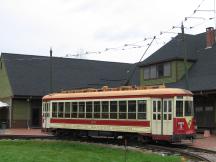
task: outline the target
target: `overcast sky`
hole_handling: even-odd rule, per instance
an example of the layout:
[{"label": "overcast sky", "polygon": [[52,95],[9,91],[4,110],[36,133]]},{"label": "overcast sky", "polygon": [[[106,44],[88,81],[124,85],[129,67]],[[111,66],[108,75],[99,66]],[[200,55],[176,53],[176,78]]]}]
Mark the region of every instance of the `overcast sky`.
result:
[{"label": "overcast sky", "polygon": [[202,18],[190,18],[184,23],[186,27],[196,26],[191,29],[185,29],[185,33],[195,34],[204,32],[206,27],[215,26],[215,21],[207,19],[214,17],[214,11],[198,11],[193,15],[194,10],[200,5],[199,10],[214,10],[214,0],[137,0],[0,0],[0,52],[27,54],[49,56],[49,47],[53,47],[53,56],[64,57],[75,57],[74,55],[78,53],[88,53],[81,58],[88,59],[123,62],[137,62],[141,57],[152,37],[156,35],[158,39],[153,43],[146,56],[151,54],[155,50],[171,39],[176,34],[169,34],[165,32],[161,36],[159,32],[163,31],[180,32],[179,27],[171,30],[172,26],[178,27],[187,16],[200,17]]}]

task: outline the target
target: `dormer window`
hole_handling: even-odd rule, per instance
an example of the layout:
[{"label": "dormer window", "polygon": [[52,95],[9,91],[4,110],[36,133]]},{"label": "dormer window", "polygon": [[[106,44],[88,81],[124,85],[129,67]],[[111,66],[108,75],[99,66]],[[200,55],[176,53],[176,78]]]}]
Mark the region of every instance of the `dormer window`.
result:
[{"label": "dormer window", "polygon": [[150,79],[156,79],[165,77],[169,77],[171,74],[171,63],[169,62],[165,62],[167,63],[156,64],[158,65],[153,65],[145,67],[144,68],[144,78],[145,80]]}]

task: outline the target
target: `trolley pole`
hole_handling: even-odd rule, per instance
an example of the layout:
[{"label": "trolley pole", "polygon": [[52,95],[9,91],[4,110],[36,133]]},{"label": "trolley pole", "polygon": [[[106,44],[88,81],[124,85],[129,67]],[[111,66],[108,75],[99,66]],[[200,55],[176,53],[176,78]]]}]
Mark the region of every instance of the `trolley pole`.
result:
[{"label": "trolley pole", "polygon": [[186,44],[185,37],[184,28],[183,21],[181,26],[182,36],[182,45],[184,56],[184,64],[185,78],[185,85],[187,90],[189,90],[188,77],[188,72],[187,57],[187,53]]},{"label": "trolley pole", "polygon": [[50,82],[50,93],[54,92],[53,91],[53,70],[51,69],[53,69],[52,65],[53,67],[52,63],[53,65],[52,60],[52,48],[50,48],[50,61],[49,59],[50,63],[49,62],[50,66],[50,80],[49,78]]}]

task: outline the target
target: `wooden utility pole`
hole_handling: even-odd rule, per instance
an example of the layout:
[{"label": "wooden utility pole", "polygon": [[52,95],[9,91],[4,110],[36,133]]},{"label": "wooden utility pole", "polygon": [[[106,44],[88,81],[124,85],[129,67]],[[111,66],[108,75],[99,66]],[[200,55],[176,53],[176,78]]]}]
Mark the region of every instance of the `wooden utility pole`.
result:
[{"label": "wooden utility pole", "polygon": [[182,46],[184,54],[184,64],[185,78],[185,85],[187,90],[189,90],[188,77],[188,72],[187,57],[187,52],[186,43],[184,29],[183,21],[181,26],[182,38]]},{"label": "wooden utility pole", "polygon": [[52,75],[53,71],[53,69],[52,65],[53,67],[52,63],[53,65],[52,60],[52,48],[50,48],[50,61],[49,59],[50,63],[50,93],[54,92],[53,91],[53,73]]}]

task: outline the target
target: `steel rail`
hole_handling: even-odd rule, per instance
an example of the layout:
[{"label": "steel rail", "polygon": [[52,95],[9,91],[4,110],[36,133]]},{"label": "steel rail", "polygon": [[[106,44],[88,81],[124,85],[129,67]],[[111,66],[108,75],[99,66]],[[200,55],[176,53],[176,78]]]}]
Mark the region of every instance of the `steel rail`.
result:
[{"label": "steel rail", "polygon": [[[172,147],[168,146],[154,145],[147,144],[144,146],[140,148],[147,149],[158,150],[162,150],[167,151],[174,153],[178,153],[184,156],[190,157],[196,159],[200,161],[211,162],[215,162],[215,160],[212,160],[201,155],[197,155],[199,154],[197,151],[201,152],[199,153],[203,153],[203,152],[212,154],[212,153],[211,149],[210,151],[205,149],[199,149],[195,148],[191,149],[190,147],[182,148],[178,147],[174,147],[172,144]],[[197,152],[194,152],[195,151]]]}]

